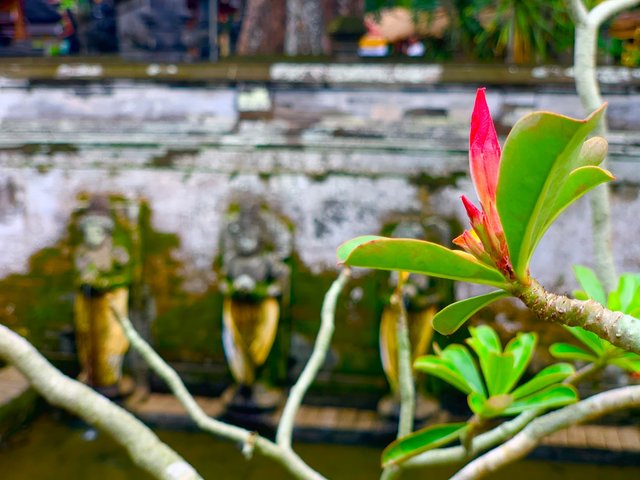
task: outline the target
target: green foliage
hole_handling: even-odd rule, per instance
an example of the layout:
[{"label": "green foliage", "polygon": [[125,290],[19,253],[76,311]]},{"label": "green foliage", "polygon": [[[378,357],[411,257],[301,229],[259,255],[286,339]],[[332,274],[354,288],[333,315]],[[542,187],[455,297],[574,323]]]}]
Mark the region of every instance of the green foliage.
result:
[{"label": "green foliage", "polygon": [[537,245],[549,227],[566,208],[595,186],[612,179],[611,174],[597,166],[606,156],[606,141],[598,137],[585,141],[586,136],[596,127],[604,111],[603,107],[584,120],[578,120],[546,112],[533,113],[518,121],[508,136],[500,159],[496,198],[497,210],[508,248],[512,272],[498,269],[480,255],[475,256],[459,251],[451,250],[430,242],[408,239],[390,239],[374,236],[358,237],[343,244],[338,251],[339,261],[351,266],[413,272],[437,277],[495,286],[502,290],[452,304],[434,318],[434,328],[442,334],[451,334],[477,311],[509,293],[515,283],[527,284],[529,279],[529,263]]},{"label": "green foliage", "polygon": [[[555,358],[592,363],[600,367],[607,365],[615,365],[629,372],[640,372],[640,356],[634,353],[626,351],[601,338],[594,333],[579,327],[565,327],[585,348],[566,343],[556,343],[550,347],[550,352]],[[620,276],[616,289],[607,295],[602,285],[593,270],[583,266],[575,266],[574,271],[577,279],[583,290],[574,292],[575,297],[582,300],[592,299],[604,305],[611,310],[621,312],[636,317],[640,314],[640,274],[624,274]]]},{"label": "green foliage", "polygon": [[558,214],[578,198],[601,182],[602,177],[613,178],[604,171],[594,167],[602,172],[602,176],[580,176],[581,183],[579,189],[575,187],[576,178],[570,179],[577,169],[602,162],[607,150],[599,143],[590,142],[594,147],[582,153],[583,144],[586,137],[597,125],[604,111],[602,107],[584,120],[576,120],[560,115],[543,112],[532,113],[519,120],[513,128],[506,141],[502,153],[497,191],[497,207],[508,245],[513,268],[518,278],[526,278],[530,259],[539,241]]},{"label": "green foliage", "polygon": [[437,0],[365,0],[365,10],[368,12],[376,12],[386,8],[401,7],[416,11],[430,11],[437,7],[440,2]]},{"label": "green foliage", "polygon": [[558,407],[577,401],[577,394],[574,388],[560,383],[575,371],[569,364],[559,364],[546,368],[521,386],[515,388],[530,363],[538,339],[534,333],[520,333],[508,343],[504,349],[495,331],[486,325],[470,329],[471,337],[466,341],[478,358],[478,364],[465,345],[451,345],[433,355],[423,356],[416,360],[415,368],[445,381],[464,393],[468,395],[468,404],[476,416],[482,419],[504,416],[515,415],[529,409],[542,409]]},{"label": "green foliage", "polygon": [[441,350],[436,345],[436,354],[419,357],[414,364],[416,369],[441,379],[467,395],[468,403],[475,416],[475,421],[430,426],[394,441],[382,453],[382,466],[386,467],[392,464],[401,462],[413,456],[473,434],[474,423],[500,416],[512,416],[531,409],[546,409],[559,407],[578,401],[574,387],[560,383],[574,373],[573,367],[565,362],[547,367],[521,386],[514,389],[528,367],[538,339],[534,333],[520,333],[503,348],[496,332],[487,325],[470,329],[471,337],[466,342],[475,353],[475,358],[466,346],[454,343]]},{"label": "green foliage", "polygon": [[504,277],[496,270],[481,263],[472,256],[464,252],[451,250],[431,242],[412,239],[398,239],[373,236],[363,236],[352,239],[340,246],[337,253],[339,261],[352,266],[390,270],[398,270],[469,282],[505,287],[506,283]]},{"label": "green foliage", "polygon": [[497,0],[472,0],[468,2],[467,14],[485,19],[481,22],[484,28],[475,36],[476,54],[481,57],[489,54],[500,57],[506,55],[507,59],[520,64],[547,59],[552,51],[559,52],[571,46],[573,38],[573,27],[564,0]]},{"label": "green foliage", "polygon": [[433,425],[417,431],[409,435],[395,441],[385,448],[382,454],[381,462],[383,468],[395,463],[399,463],[423,452],[449,443],[459,438],[470,426],[466,423],[453,423],[447,424]]},{"label": "green foliage", "polygon": [[444,335],[449,335],[453,333],[469,319],[473,315],[481,309],[499,299],[509,295],[504,290],[499,290],[490,293],[463,300],[449,305],[440,311],[434,316],[433,323],[435,330]]}]

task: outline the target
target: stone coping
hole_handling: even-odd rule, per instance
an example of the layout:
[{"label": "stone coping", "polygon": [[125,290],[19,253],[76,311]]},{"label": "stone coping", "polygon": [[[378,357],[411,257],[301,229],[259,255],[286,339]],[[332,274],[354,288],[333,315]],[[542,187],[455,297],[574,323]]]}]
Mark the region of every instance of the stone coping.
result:
[{"label": "stone coping", "polygon": [[[135,63],[111,57],[59,57],[55,58],[1,58],[0,63],[0,84],[15,81],[44,81],[48,82],[129,80],[180,83],[220,83],[251,82],[312,85],[398,86],[419,86],[449,83],[458,84],[510,85],[517,86],[563,85],[572,86],[574,81],[573,68],[569,66],[548,65],[532,66],[472,64],[433,64],[408,62],[396,63],[386,60],[358,60],[353,63],[240,60],[227,60],[216,63]],[[640,85],[640,69],[615,66],[603,66],[598,69],[599,79],[604,89]]]}]

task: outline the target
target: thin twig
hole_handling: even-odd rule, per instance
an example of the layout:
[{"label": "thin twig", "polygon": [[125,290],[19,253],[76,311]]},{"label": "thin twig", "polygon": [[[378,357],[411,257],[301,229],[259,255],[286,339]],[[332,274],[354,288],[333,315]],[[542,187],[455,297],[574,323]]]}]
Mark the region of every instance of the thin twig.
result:
[{"label": "thin twig", "polygon": [[345,267],[325,295],[321,313],[321,323],[312,353],[300,376],[291,389],[280,420],[276,436],[276,443],[281,447],[291,449],[292,436],[296,414],[308,389],[316,377],[318,372],[324,363],[328,352],[335,327],[335,311],[338,297],[346,284],[351,271]]},{"label": "thin twig", "polygon": [[535,448],[545,436],[575,424],[586,422],[616,411],[640,406],[640,386],[631,386],[608,391],[592,396],[587,399],[547,414],[534,420],[512,439],[470,463],[452,477],[452,480],[469,480],[482,478],[508,464],[522,458]]},{"label": "thin twig", "polygon": [[397,289],[392,298],[394,309],[397,313],[397,326],[396,324],[397,346],[398,384],[400,396],[400,412],[398,426],[397,439],[410,434],[413,430],[415,407],[415,389],[411,361],[411,349],[407,313],[403,297],[403,281],[399,280]]},{"label": "thin twig", "polygon": [[112,307],[113,313],[120,322],[132,348],[134,348],[148,364],[153,371],[166,382],[170,389],[186,410],[188,414],[201,429],[219,437],[225,438],[240,443],[245,456],[250,456],[254,448],[263,455],[269,457],[278,462],[297,478],[307,480],[321,480],[325,478],[310,467],[296,454],[292,450],[282,448],[265,438],[245,429],[219,421],[208,416],[195,401],[174,369],[170,367],[136,331],[128,318],[122,316]]},{"label": "thin twig", "polygon": [[64,409],[78,416],[91,425],[109,434],[114,440],[125,448],[134,463],[157,479],[164,480],[202,480],[199,474],[182,457],[161,441],[150,429],[128,412],[85,385],[66,376],[52,365],[24,338],[0,324],[0,357],[15,366],[27,379],[33,387],[37,391],[51,404]]}]

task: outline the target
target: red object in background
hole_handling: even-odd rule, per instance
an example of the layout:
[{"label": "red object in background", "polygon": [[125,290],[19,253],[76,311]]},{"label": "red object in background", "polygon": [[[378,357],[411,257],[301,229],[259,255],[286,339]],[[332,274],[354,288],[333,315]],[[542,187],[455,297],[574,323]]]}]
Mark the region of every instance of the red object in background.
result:
[{"label": "red object in background", "polygon": [[4,0],[0,5],[0,36],[8,37],[13,41],[19,41],[27,38],[26,21],[22,4],[22,0]]}]

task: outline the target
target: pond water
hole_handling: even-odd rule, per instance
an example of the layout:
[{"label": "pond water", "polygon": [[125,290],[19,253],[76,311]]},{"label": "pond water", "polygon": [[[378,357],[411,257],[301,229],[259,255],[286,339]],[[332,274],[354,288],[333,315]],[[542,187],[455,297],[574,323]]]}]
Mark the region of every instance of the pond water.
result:
[{"label": "pond water", "polygon": [[[72,479],[145,480],[149,477],[135,467],[120,447],[104,435],[82,427],[75,427],[43,414],[27,428],[15,434],[0,446],[0,479],[5,480],[49,480]],[[159,436],[193,464],[205,479],[228,480],[290,479],[287,473],[278,465],[262,457],[246,463],[234,445],[214,439],[206,434],[190,432],[160,430]],[[368,480],[379,478],[379,448],[320,444],[300,444],[295,447],[302,457],[331,480]],[[529,461],[524,461],[507,468],[491,478],[498,480],[516,479],[521,480],[535,479],[554,480],[578,479],[583,480],[617,480],[640,478],[640,468]],[[437,468],[428,472],[424,470],[412,472],[403,476],[405,480],[423,478],[434,480],[450,478],[453,468]]]}]

